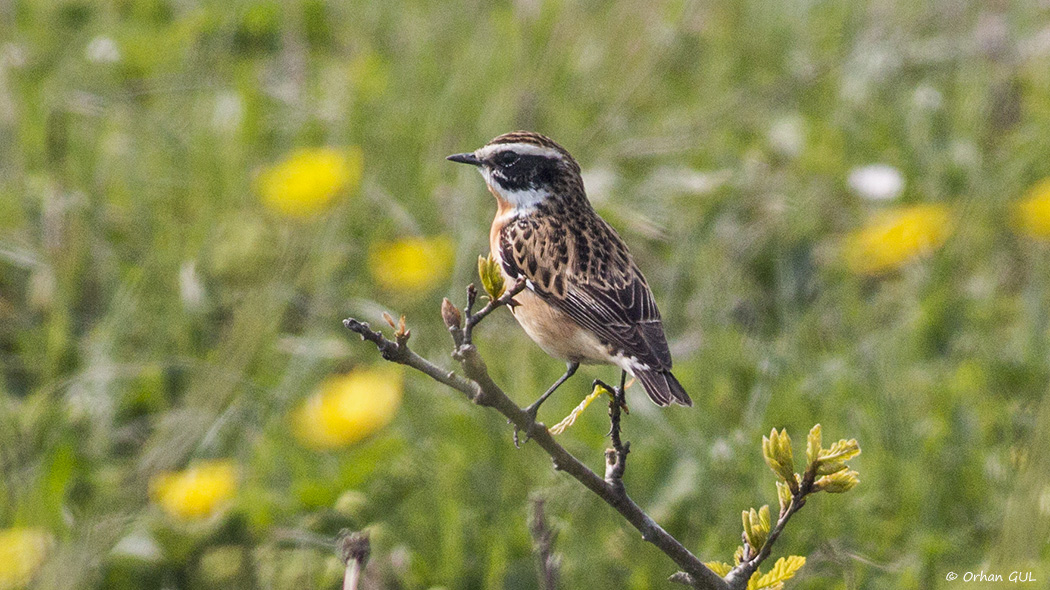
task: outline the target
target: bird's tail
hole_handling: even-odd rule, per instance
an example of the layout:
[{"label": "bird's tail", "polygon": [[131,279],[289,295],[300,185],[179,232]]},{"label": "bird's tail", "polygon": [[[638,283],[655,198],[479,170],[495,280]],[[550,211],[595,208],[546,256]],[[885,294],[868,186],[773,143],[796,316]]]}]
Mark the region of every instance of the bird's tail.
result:
[{"label": "bird's tail", "polygon": [[652,401],[660,406],[666,406],[673,402],[685,406],[692,406],[692,400],[679,382],[669,370],[638,370],[633,374],[641,383]]}]

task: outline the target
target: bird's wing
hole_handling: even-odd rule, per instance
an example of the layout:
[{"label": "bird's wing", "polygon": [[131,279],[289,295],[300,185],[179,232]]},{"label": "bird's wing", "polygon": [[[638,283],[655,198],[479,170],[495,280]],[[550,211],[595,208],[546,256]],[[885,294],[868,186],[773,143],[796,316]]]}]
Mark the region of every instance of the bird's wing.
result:
[{"label": "bird's wing", "polygon": [[635,358],[644,369],[669,370],[672,364],[659,312],[650,289],[623,242],[611,227],[599,218],[588,225],[585,232],[569,231],[557,221],[543,221],[526,218],[517,220],[504,227],[499,237],[500,257],[505,271],[512,277],[524,276],[529,287],[551,305],[594,333],[616,353]]}]

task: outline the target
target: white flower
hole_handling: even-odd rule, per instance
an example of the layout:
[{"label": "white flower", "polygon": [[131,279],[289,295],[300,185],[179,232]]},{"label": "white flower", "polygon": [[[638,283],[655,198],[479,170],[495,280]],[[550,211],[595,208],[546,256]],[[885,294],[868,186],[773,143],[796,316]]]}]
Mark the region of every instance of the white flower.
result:
[{"label": "white flower", "polygon": [[960,139],[952,142],[949,147],[949,151],[950,157],[953,163],[960,167],[967,168],[975,168],[981,166],[981,160],[982,156],[981,151],[976,145],[969,141]]},{"label": "white flower", "polygon": [[182,264],[180,268],[178,278],[180,297],[185,308],[192,310],[196,310],[200,308],[205,298],[205,289],[197,272],[195,261],[187,261]]},{"label": "white flower", "polygon": [[709,454],[712,460],[723,462],[729,461],[733,458],[734,454],[732,447],[724,438],[717,438],[709,448]]},{"label": "white flower", "polygon": [[235,92],[224,92],[216,96],[212,116],[212,126],[219,131],[234,131],[239,127],[243,119],[244,108],[243,103],[239,95]]},{"label": "white flower", "polygon": [[8,67],[13,69],[22,67],[27,63],[27,52],[24,46],[9,42],[0,47],[0,68]]},{"label": "white flower", "polygon": [[142,531],[133,532],[123,538],[113,547],[112,552],[114,555],[130,557],[143,561],[152,562],[156,562],[161,560],[163,556],[163,552],[161,548],[150,534]]},{"label": "white flower", "polygon": [[92,63],[116,63],[122,58],[118,47],[116,43],[113,39],[103,36],[99,36],[91,40],[87,45],[85,51],[85,58]]},{"label": "white flower", "polygon": [[914,91],[912,99],[914,105],[919,109],[932,111],[939,110],[943,104],[943,94],[933,86],[926,84],[921,84]]},{"label": "white flower", "polygon": [[852,190],[862,198],[874,201],[888,201],[897,198],[903,191],[905,184],[903,176],[896,168],[883,164],[873,164],[853,169],[849,174],[848,183]]},{"label": "white flower", "polygon": [[698,195],[704,195],[712,193],[722,187],[730,178],[731,172],[727,170],[702,171],[684,167],[668,167],[658,168],[645,183],[645,190],[655,192]]},{"label": "white flower", "polygon": [[804,125],[802,120],[797,114],[779,119],[773,123],[768,133],[768,140],[772,148],[781,155],[789,157],[797,157],[802,151],[805,146],[805,140]]}]

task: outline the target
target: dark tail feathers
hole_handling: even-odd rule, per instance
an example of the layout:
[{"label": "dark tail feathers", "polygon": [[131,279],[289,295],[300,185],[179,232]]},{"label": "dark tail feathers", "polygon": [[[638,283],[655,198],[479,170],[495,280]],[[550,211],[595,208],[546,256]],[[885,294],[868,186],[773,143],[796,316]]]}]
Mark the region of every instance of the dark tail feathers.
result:
[{"label": "dark tail feathers", "polygon": [[638,370],[634,376],[640,381],[652,401],[660,406],[666,406],[673,402],[685,406],[692,406],[692,400],[678,381],[670,371],[662,371],[650,370],[644,371]]}]

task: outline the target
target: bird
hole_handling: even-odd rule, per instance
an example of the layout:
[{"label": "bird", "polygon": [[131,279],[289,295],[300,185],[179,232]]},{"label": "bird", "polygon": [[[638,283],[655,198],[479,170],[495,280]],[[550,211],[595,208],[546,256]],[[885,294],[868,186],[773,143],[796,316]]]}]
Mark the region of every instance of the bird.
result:
[{"label": "bird", "polygon": [[540,405],[575,373],[581,364],[610,364],[621,368],[621,389],[628,373],[640,382],[651,400],[659,406],[693,405],[690,397],[671,371],[672,361],[658,308],[650,287],[619,233],[594,210],[586,194],[580,166],[567,150],[548,137],[531,131],[516,131],[498,136],[476,151],[449,155],[447,160],[477,167],[498,205],[489,235],[491,253],[509,285],[524,279],[525,287],[516,297],[510,311],[529,337],[547,354],[566,362],[566,372],[525,410],[534,421]]}]

